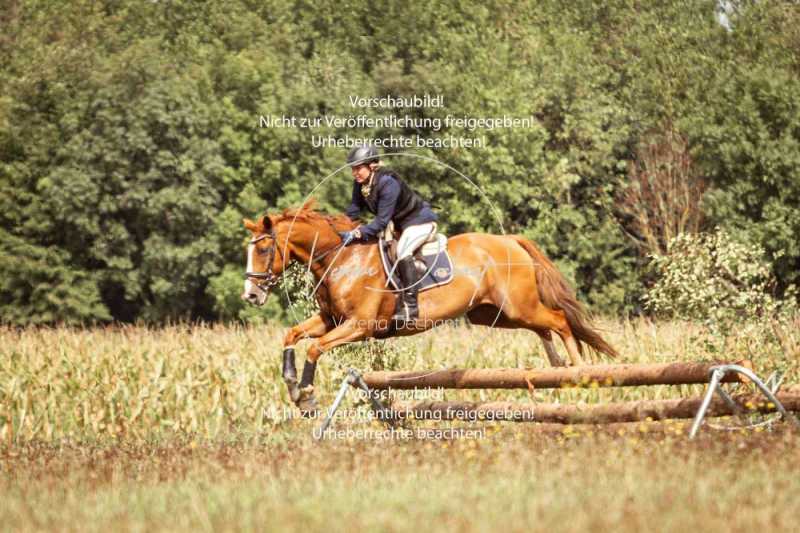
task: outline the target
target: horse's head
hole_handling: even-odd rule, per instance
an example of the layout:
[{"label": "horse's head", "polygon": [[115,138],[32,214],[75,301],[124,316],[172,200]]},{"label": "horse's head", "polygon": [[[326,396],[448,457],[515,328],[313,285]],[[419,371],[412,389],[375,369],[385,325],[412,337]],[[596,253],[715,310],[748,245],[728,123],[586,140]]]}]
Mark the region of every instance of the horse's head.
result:
[{"label": "horse's head", "polygon": [[315,211],[313,199],[305,202],[301,208],[287,209],[276,215],[266,215],[255,222],[244,218],[244,226],[252,233],[248,248],[246,279],[242,299],[257,305],[264,305],[269,289],[277,284],[282,273],[292,260],[297,260],[305,264],[320,262],[341,246],[341,240],[337,232],[354,228],[356,224],[344,215],[331,216]]},{"label": "horse's head", "polygon": [[247,254],[247,270],[245,274],[244,291],[240,297],[244,300],[260,306],[265,303],[269,290],[279,282],[280,276],[291,259],[288,238],[279,243],[279,239],[275,225],[275,220],[268,215],[264,215],[261,219],[255,222],[244,218],[244,225],[251,233],[252,237],[248,245]]}]

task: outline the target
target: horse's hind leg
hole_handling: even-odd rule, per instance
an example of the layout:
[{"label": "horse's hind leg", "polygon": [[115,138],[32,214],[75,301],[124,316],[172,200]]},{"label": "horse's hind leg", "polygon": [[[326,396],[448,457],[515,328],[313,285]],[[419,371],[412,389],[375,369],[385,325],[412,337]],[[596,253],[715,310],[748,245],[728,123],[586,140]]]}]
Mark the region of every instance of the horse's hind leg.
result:
[{"label": "horse's hind leg", "polygon": [[546,353],[552,367],[562,367],[566,366],[566,362],[564,360],[557,352],[553,343],[551,334],[549,330],[544,330],[544,332],[537,331],[540,337]]},{"label": "horse's hind leg", "polygon": [[561,338],[567,350],[571,362],[573,366],[578,366],[583,364],[580,353],[581,351],[578,345],[567,321],[565,313],[559,310],[551,310],[540,304],[535,314],[539,317],[544,317],[546,323],[550,323],[548,329],[555,331]]},{"label": "horse's hind leg", "polygon": [[[570,361],[573,366],[578,366],[583,364],[581,356],[581,351],[568,323],[565,313],[560,310],[551,310],[539,302],[533,310],[516,311],[512,306],[507,306],[504,310],[512,320],[520,323],[525,327],[538,331],[542,331],[551,330],[556,332],[561,338],[567,350]],[[552,341],[550,341],[550,348],[552,348]],[[547,344],[545,348],[547,351]]]},{"label": "horse's hind leg", "polygon": [[513,329],[528,329],[535,332],[540,338],[551,366],[558,367],[566,366],[566,362],[563,359],[557,352],[553,343],[551,334],[549,330],[533,328],[523,323],[511,320],[492,305],[482,305],[473,309],[467,313],[467,317],[472,324]]}]

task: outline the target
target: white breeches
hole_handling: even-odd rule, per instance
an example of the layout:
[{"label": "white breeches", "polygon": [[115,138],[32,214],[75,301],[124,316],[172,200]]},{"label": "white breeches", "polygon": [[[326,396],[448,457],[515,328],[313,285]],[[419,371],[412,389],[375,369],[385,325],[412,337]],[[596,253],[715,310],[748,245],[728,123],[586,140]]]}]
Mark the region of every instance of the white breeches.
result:
[{"label": "white breeches", "polygon": [[402,233],[398,241],[397,250],[397,260],[411,256],[418,247],[428,242],[433,242],[436,235],[436,222],[431,222],[407,227]]}]

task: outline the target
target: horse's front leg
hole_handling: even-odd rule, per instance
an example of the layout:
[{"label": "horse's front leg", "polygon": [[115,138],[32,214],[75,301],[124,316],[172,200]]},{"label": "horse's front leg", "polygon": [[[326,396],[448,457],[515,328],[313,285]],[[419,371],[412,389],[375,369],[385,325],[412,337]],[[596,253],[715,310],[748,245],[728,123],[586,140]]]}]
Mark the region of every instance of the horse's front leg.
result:
[{"label": "horse's front leg", "polygon": [[297,378],[297,372],[295,364],[295,353],[294,348],[297,341],[307,338],[317,338],[322,336],[332,329],[332,325],[324,319],[321,314],[317,314],[290,328],[285,337],[283,343],[284,348],[283,353],[283,363],[282,372],[283,378],[288,388],[289,394],[293,402],[297,403],[300,398],[300,387]]},{"label": "horse's front leg", "polygon": [[371,330],[363,326],[361,320],[349,319],[322,336],[309,347],[300,384],[299,398],[295,402],[305,415],[316,413],[318,409],[313,386],[317,362],[322,353],[342,344],[363,340],[369,336]]}]

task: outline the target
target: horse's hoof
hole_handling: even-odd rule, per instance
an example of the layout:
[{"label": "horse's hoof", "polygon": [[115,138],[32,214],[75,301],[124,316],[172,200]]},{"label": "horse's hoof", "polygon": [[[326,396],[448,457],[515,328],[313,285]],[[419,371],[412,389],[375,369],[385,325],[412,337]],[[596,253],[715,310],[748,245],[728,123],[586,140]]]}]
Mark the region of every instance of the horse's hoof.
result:
[{"label": "horse's hoof", "polygon": [[321,412],[317,401],[314,395],[314,387],[310,385],[299,390],[299,396],[295,403],[300,410],[301,414],[304,418],[316,418]]}]

